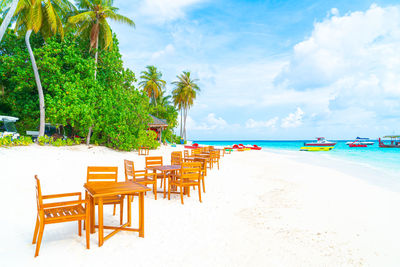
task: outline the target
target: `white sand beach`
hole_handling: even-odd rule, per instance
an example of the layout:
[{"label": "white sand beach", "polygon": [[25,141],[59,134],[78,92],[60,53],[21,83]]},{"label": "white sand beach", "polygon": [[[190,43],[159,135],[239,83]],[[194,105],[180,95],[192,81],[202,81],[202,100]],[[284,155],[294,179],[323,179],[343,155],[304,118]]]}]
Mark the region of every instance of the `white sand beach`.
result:
[{"label": "white sand beach", "polygon": [[[38,174],[41,180],[43,194],[83,191],[87,166],[119,166],[119,181],[124,180],[123,159],[133,159],[137,168],[144,168],[144,157],[134,152],[118,152],[102,147],[77,146],[60,148],[32,146],[26,147],[0,148],[1,227],[0,266],[214,266],[400,266],[400,260],[400,217],[399,212],[400,194],[369,184],[361,179],[364,174],[352,175],[341,172],[337,167],[323,167],[297,161],[294,157],[263,151],[235,152],[222,158],[219,171],[215,168],[209,172],[206,178],[206,192],[203,196],[203,203],[198,202],[197,193],[185,199],[185,204],[181,205],[179,196],[174,194],[169,202],[160,195],[157,201],[151,192],[145,198],[145,238],[139,238],[137,233],[121,232],[106,241],[102,247],[98,247],[98,234],[91,234],[91,250],[85,249],[85,238],[78,236],[76,222],[51,225],[46,226],[39,257],[34,258],[35,245],[31,245],[36,215],[34,174]],[[171,151],[183,148],[162,147],[149,155],[163,155],[165,163],[169,163]],[[112,216],[112,207],[105,207],[105,220],[107,224],[118,224],[120,216]],[[137,223],[137,197],[132,206],[134,224]]]}]

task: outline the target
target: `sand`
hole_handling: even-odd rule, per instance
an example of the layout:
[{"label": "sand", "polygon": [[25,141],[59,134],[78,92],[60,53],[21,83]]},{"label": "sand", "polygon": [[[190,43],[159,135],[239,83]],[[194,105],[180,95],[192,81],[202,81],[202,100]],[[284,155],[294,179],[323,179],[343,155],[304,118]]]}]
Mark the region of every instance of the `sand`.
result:
[{"label": "sand", "polygon": [[[232,266],[400,266],[400,217],[399,213],[400,193],[370,184],[363,179],[363,172],[351,175],[342,171],[339,166],[327,167],[302,162],[291,156],[264,151],[235,152],[221,159],[220,170],[212,169],[206,178],[206,192],[203,196],[203,203],[198,202],[197,191],[181,205],[179,196],[174,194],[169,202],[159,194],[156,201],[151,193],[145,197],[145,238],[139,238],[137,233],[127,232],[118,233],[98,248],[98,234],[91,234],[91,250],[85,249],[85,237],[77,235],[77,222],[46,225],[39,257],[33,258],[35,246],[31,244],[36,216],[36,205],[33,174],[38,174],[41,180],[43,194],[83,191],[87,165],[119,166],[119,180],[123,180],[123,159],[133,159],[137,168],[144,168],[144,157],[134,152],[118,152],[102,147],[79,146],[58,148],[33,145],[28,147],[0,148],[0,185],[1,221],[0,266]],[[162,155],[168,165],[171,151],[184,148],[163,147],[155,151],[151,151],[149,155]],[[119,216],[112,216],[112,207],[105,207],[105,224],[118,224]],[[137,198],[132,207],[134,222],[137,226]]]}]

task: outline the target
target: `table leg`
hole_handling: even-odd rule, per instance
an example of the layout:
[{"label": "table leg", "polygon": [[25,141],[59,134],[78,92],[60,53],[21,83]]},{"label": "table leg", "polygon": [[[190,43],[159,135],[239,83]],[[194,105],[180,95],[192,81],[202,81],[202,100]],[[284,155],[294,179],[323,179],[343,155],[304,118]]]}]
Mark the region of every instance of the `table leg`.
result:
[{"label": "table leg", "polygon": [[94,198],[90,195],[89,194],[90,216],[90,233],[95,233],[95,205]]},{"label": "table leg", "polygon": [[127,197],[128,201],[127,206],[127,211],[128,223],[128,227],[132,226],[131,225],[131,197],[133,196],[128,195]]},{"label": "table leg", "polygon": [[141,192],[139,194],[139,237],[144,237],[144,194],[145,193]]},{"label": "table leg", "polygon": [[103,245],[103,201],[102,197],[99,197],[98,200],[98,222],[99,228],[99,247]]},{"label": "table leg", "polygon": [[164,176],[164,198],[166,198],[166,171],[163,172]]}]

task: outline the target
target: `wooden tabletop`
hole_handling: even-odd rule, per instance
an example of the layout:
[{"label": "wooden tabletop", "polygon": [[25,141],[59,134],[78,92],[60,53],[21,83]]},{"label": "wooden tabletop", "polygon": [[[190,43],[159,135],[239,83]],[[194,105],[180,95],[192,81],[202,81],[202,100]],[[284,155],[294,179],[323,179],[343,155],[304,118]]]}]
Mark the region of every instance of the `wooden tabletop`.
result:
[{"label": "wooden tabletop", "polygon": [[166,171],[179,170],[181,169],[181,165],[163,165],[161,166],[154,166],[148,167],[145,169],[151,170]]},{"label": "wooden tabletop", "polygon": [[99,197],[119,195],[128,194],[138,193],[142,192],[151,191],[151,189],[141,184],[129,181],[130,182],[119,182],[115,183],[105,182],[101,182],[85,183],[84,188],[89,192],[92,197]]}]

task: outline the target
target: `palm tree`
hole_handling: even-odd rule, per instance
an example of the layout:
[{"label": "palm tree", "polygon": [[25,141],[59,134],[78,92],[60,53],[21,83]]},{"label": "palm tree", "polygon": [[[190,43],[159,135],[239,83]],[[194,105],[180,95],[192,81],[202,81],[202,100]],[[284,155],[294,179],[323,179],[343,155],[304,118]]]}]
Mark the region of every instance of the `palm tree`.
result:
[{"label": "palm tree", "polygon": [[[0,43],[10,23],[18,4],[19,0],[13,0],[10,6],[9,10],[0,27]],[[12,0],[4,0],[0,5],[0,13],[11,1]]]},{"label": "palm tree", "polygon": [[148,96],[156,106],[157,102],[157,98],[163,93],[163,89],[165,88],[166,83],[165,81],[161,79],[162,75],[162,73],[157,71],[157,68],[154,66],[147,66],[147,71],[142,71],[140,77],[141,81],[139,85],[145,93],[146,92]]},{"label": "palm tree", "polygon": [[99,45],[100,42],[105,49],[112,48],[113,45],[112,32],[107,20],[108,19],[118,22],[127,24],[135,28],[135,23],[130,19],[122,15],[116,13],[119,9],[113,6],[113,0],[78,0],[79,14],[72,16],[68,19],[69,25],[76,28],[76,35],[82,35],[87,36],[90,40],[90,50],[95,48],[95,79],[97,74],[97,69]]},{"label": "palm tree", "polygon": [[[72,16],[68,19],[69,26],[76,29],[76,35],[85,36],[90,40],[90,46],[88,50],[95,49],[95,71],[94,76],[96,80],[97,74],[98,55],[99,49],[99,44],[106,49],[112,48],[113,44],[112,32],[107,20],[108,19],[118,22],[127,24],[134,27],[135,23],[130,19],[122,15],[116,13],[119,9],[113,6],[113,0],[78,0],[79,14]],[[86,144],[89,145],[92,132],[93,124],[89,129],[87,137]]]},{"label": "palm tree", "polygon": [[44,136],[45,118],[45,113],[44,96],[39,74],[35,58],[30,43],[30,37],[33,31],[36,35],[40,31],[42,36],[46,38],[58,33],[63,37],[63,27],[61,19],[65,16],[65,14],[74,8],[72,4],[67,0],[20,0],[15,11],[16,15],[16,24],[15,29],[21,34],[25,33],[25,40],[30,57],[31,62],[38,91],[39,98],[40,116],[39,136]]},{"label": "palm tree", "polygon": [[[172,91],[173,95],[174,103],[181,111],[181,137],[183,136],[186,141],[186,122],[188,111],[193,104],[198,92],[200,92],[200,88],[196,83],[199,79],[191,79],[190,72],[185,72],[184,70],[183,74],[177,76],[178,80],[171,83],[177,87]],[[182,112],[183,114],[183,132],[182,129]]]}]

